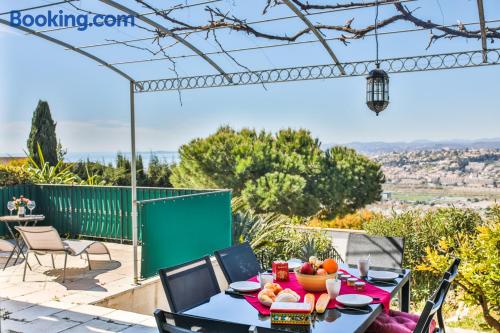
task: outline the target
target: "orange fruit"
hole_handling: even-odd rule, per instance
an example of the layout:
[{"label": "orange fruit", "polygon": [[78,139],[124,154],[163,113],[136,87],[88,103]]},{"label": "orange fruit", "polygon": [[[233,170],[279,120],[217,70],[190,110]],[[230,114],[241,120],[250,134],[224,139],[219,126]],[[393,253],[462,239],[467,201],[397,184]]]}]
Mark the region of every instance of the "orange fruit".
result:
[{"label": "orange fruit", "polygon": [[326,270],[328,274],[332,274],[338,271],[338,265],[336,261],[330,258],[327,259],[325,259],[323,263],[323,269],[325,269]]}]

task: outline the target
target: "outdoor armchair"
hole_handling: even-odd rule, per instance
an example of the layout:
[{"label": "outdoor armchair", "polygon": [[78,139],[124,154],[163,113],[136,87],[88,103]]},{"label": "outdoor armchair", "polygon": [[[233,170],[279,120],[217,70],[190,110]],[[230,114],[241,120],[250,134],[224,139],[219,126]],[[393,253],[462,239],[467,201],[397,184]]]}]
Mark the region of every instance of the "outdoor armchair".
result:
[{"label": "outdoor armchair", "polygon": [[198,259],[172,267],[159,270],[159,274],[168,303],[171,311],[176,313],[185,311],[208,301],[213,296],[221,292],[211,261],[210,257],[208,256]]},{"label": "outdoor armchair", "polygon": [[252,326],[242,324],[234,323],[204,318],[178,313],[172,313],[158,309],[153,313],[160,333],[188,333],[193,332],[216,333],[226,332],[229,333],[245,333],[252,332],[248,329]]},{"label": "outdoor armchair", "polygon": [[233,246],[225,249],[219,250],[214,253],[218,263],[228,283],[239,281],[244,281],[258,274],[261,270],[261,266],[249,243],[245,242],[245,243]]},{"label": "outdoor armchair", "polygon": [[359,259],[363,259],[370,258],[370,267],[401,269],[403,263],[404,243],[404,239],[399,237],[393,237],[371,236],[364,234],[349,233],[346,256],[346,263],[349,265],[356,265]]},{"label": "outdoor armchair", "polygon": [[54,254],[64,254],[63,283],[65,282],[67,258],[68,255],[73,256],[80,256],[84,254],[87,256],[88,266],[89,270],[91,270],[91,266],[89,254],[107,254],[111,261],[111,256],[109,250],[102,242],[81,240],[62,240],[59,235],[56,229],[50,226],[41,226],[37,227],[15,227],[20,234],[28,248],[26,255],[23,277],[23,281],[25,281],[26,269],[28,261],[28,257],[30,253],[39,254],[51,254],[52,265],[55,269]]}]

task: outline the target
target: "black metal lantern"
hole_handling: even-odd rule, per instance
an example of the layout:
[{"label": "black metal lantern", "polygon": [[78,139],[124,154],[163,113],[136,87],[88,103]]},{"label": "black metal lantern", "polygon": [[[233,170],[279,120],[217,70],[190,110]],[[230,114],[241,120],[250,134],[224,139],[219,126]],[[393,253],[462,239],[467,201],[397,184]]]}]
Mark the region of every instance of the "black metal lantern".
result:
[{"label": "black metal lantern", "polygon": [[377,68],[369,72],[367,79],[366,102],[367,106],[378,115],[381,112],[386,109],[389,103],[389,77],[387,73],[383,70],[379,68],[377,63]]},{"label": "black metal lantern", "polygon": [[367,77],[366,103],[368,107],[378,115],[381,112],[386,109],[389,103],[389,76],[384,70],[380,69],[379,56],[378,29],[378,0],[376,0],[376,10],[374,27],[376,47],[376,69],[370,71]]}]

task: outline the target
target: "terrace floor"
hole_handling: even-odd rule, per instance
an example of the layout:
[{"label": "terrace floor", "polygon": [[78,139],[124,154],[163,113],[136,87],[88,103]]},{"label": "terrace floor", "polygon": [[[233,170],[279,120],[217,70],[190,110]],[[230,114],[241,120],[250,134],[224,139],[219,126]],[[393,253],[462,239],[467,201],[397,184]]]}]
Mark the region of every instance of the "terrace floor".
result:
[{"label": "terrace floor", "polygon": [[[22,282],[24,263],[8,267],[4,271],[0,269],[0,308],[2,312],[0,319],[0,332],[128,332],[157,332],[154,317],[131,312],[93,305],[106,298],[134,288],[132,281],[132,246],[112,243],[106,243],[113,259],[111,263],[106,256],[90,256],[92,271],[88,270],[87,261],[78,257],[68,257],[66,280],[63,285],[62,280],[63,254],[55,257],[56,270],[52,268],[50,256],[38,256],[43,266],[38,264],[35,258],[30,257],[29,262],[33,270],[28,270],[26,276],[26,282]],[[0,257],[0,268],[5,263],[6,257]]]}]

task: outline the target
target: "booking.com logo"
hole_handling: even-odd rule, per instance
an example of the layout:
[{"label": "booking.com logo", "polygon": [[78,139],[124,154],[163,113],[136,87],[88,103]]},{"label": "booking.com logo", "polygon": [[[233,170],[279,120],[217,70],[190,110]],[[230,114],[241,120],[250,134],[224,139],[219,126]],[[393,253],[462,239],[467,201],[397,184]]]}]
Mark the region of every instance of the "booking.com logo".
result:
[{"label": "booking.com logo", "polygon": [[64,14],[63,9],[55,13],[50,10],[45,14],[38,14],[36,15],[24,14],[20,11],[10,11],[10,24],[13,26],[20,26],[29,27],[33,26],[42,27],[77,27],[77,31],[84,31],[93,26],[96,27],[126,27],[135,25],[135,17],[130,15],[109,15],[97,14],[92,17],[87,14],[81,14],[77,15],[71,14]]}]

